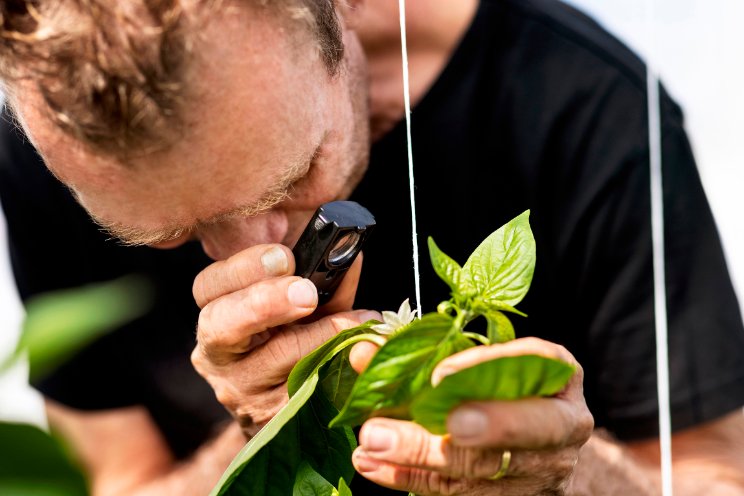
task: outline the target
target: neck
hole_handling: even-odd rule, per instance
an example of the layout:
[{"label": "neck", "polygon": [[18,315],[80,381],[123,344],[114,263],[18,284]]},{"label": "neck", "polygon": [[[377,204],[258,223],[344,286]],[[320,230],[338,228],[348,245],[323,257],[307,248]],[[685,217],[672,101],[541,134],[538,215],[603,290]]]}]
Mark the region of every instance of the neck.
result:
[{"label": "neck", "polygon": [[[398,2],[394,0],[376,0],[365,3],[363,16],[357,31],[367,58],[370,87],[370,117],[372,140],[376,141],[404,117],[404,107]],[[477,9],[478,0],[437,1],[425,0],[406,0],[406,31],[409,65],[410,96],[412,106],[420,101],[441,73],[455,48],[469,26]]]}]

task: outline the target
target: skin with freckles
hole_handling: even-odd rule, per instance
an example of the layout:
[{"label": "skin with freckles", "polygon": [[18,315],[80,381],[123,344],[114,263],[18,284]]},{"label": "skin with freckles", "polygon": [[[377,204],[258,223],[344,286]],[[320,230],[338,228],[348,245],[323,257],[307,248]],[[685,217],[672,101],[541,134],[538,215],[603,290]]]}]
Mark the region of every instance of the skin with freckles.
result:
[{"label": "skin with freckles", "polygon": [[[239,8],[227,9],[200,28],[203,34],[194,46],[183,138],[167,150],[120,160],[95,153],[45,120],[44,108],[32,85],[19,83],[14,104],[25,129],[51,169],[69,187],[93,217],[126,242],[168,248],[196,239],[216,262],[198,276],[192,290],[202,312],[192,361],[237,421],[185,463],[176,463],[146,411],[82,414],[54,405],[48,409],[52,423],[66,431],[89,466],[94,494],[150,495],[207,493],[244,442],[286,402],[286,376],[297,360],[337,332],[379,315],[351,309],[359,274],[360,257],[329,304],[318,310],[314,288],[293,276],[294,260],[285,245],[292,245],[317,205],[348,196],[365,172],[369,142],[368,123],[372,122],[374,136],[380,136],[402,117],[402,90],[396,1],[368,2],[366,19],[361,0],[338,2],[346,53],[339,74],[331,77],[319,58],[312,36],[242,2]],[[658,493],[658,442],[654,439],[622,444],[595,436],[581,449],[592,430],[578,375],[556,398],[505,403],[494,402],[463,405],[449,417],[450,437],[433,436],[412,423],[376,418],[364,425],[353,463],[362,475],[380,484],[421,494],[520,494],[624,495]],[[744,417],[739,413],[674,436],[675,494],[744,494],[744,462],[741,457]],[[477,8],[477,1],[439,2],[408,0],[412,100],[414,104],[437,77]],[[444,361],[435,372],[434,381],[461,368],[507,353],[530,352],[575,361],[563,348],[541,340],[518,340],[508,344],[473,349]],[[361,369],[375,349],[366,343],[353,349],[352,362]],[[507,476],[495,482],[487,479],[500,469],[504,448],[513,452]],[[368,82],[358,36],[370,57]],[[367,85],[371,91],[370,114],[367,107]]]},{"label": "skin with freckles", "polygon": [[[337,73],[330,74],[309,31],[275,16],[271,10],[246,5],[223,10],[204,25],[191,60],[188,95],[196,103],[185,108],[183,137],[170,148],[142,155],[131,154],[125,158],[101,155],[61,131],[46,119],[41,98],[30,84],[21,85],[15,93],[16,106],[25,129],[52,172],[67,185],[92,217],[124,241],[170,249],[192,239],[198,240],[206,253],[217,261],[196,278],[193,294],[201,309],[192,361],[198,372],[211,384],[219,401],[231,412],[249,438],[287,401],[285,381],[294,363],[338,332],[357,325],[379,314],[351,310],[362,259],[349,272],[334,298],[318,313],[315,286],[294,276],[294,259],[289,249],[316,208],[323,203],[348,197],[365,171],[369,146],[364,65],[359,43],[352,29],[344,29],[345,57]],[[353,22],[351,13],[342,22]]]},{"label": "skin with freckles", "polygon": [[183,137],[167,150],[121,159],[96,153],[61,131],[45,117],[40,95],[27,85],[16,91],[17,106],[28,135],[42,154],[49,169],[70,187],[79,201],[97,221],[125,242],[173,247],[191,239],[199,239],[210,258],[223,259],[245,247],[261,243],[292,244],[318,204],[348,197],[365,171],[369,147],[364,66],[358,42],[352,31],[346,31],[346,58],[338,74],[332,77],[320,59],[310,33],[296,26],[291,37],[286,34],[292,26],[272,16],[269,11],[248,7],[231,9],[207,23],[189,67],[189,99],[199,103],[185,107]]},{"label": "skin with freckles", "polygon": [[[464,404],[451,412],[448,419],[446,436],[433,435],[420,426],[411,422],[381,418],[374,418],[365,423],[360,432],[360,445],[353,454],[353,463],[360,473],[379,484],[420,494],[497,494],[501,495],[550,494],[563,494],[579,456],[580,449],[593,433],[593,419],[583,398],[583,371],[571,354],[563,347],[535,338],[522,338],[504,344],[473,348],[444,359],[432,373],[432,384],[436,385],[446,376],[468,367],[500,357],[533,354],[562,360],[575,366],[577,371],[562,392],[550,398],[533,398],[517,401],[495,401]],[[374,346],[366,343],[355,349],[351,357],[352,364],[358,372],[364,369],[376,350]],[[506,476],[495,481],[488,478],[500,471],[503,452],[508,449],[512,454]]]}]

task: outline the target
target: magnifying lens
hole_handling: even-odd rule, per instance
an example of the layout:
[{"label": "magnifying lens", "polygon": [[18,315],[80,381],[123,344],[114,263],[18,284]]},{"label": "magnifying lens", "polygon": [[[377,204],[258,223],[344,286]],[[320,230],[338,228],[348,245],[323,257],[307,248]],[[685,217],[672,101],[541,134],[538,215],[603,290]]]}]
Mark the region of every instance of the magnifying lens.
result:
[{"label": "magnifying lens", "polygon": [[375,219],[367,209],[352,201],[335,201],[321,205],[311,219],[293,249],[296,265],[295,275],[310,279],[318,289],[319,305],[327,302],[332,296],[375,226]]}]

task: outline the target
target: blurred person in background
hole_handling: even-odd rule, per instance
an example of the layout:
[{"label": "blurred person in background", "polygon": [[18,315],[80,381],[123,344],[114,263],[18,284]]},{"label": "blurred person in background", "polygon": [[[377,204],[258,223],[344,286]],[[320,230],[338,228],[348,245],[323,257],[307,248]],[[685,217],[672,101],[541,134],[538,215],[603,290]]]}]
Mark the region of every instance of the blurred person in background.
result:
[{"label": "blurred person in background", "polygon": [[[4,121],[0,151],[0,194],[7,219],[15,278],[22,297],[133,272],[148,273],[159,289],[154,312],[92,344],[36,386],[45,396],[50,423],[65,433],[86,465],[96,494],[206,494],[239,449],[286,401],[284,382],[293,364],[335,333],[377,314],[351,308],[389,309],[411,295],[410,236],[397,7],[395,2],[300,0],[214,2],[0,1],[0,71],[17,126]],[[538,263],[530,293],[520,308],[531,316],[516,323],[518,336],[539,336],[470,351],[453,364],[462,367],[514,350],[578,360],[584,370],[545,409],[525,400],[510,404],[486,403],[451,416],[452,445],[441,453],[441,439],[408,422],[377,418],[364,425],[355,458],[357,494],[385,494],[383,487],[423,494],[657,494],[659,467],[644,64],[591,20],[560,2],[500,0],[433,2],[411,0],[408,27],[419,233],[435,237],[445,251],[460,261],[491,231],[528,207],[538,247]],[[744,336],[739,310],[677,106],[662,93],[662,109],[674,461],[677,494],[744,494],[743,465]],[[334,299],[318,313],[314,287],[295,277],[289,248],[318,204],[345,197],[361,202],[379,222],[374,238]],[[429,309],[446,296],[445,287],[424,270],[422,308]],[[514,453],[506,477],[492,481],[506,448]],[[112,235],[132,247],[107,242]]]}]

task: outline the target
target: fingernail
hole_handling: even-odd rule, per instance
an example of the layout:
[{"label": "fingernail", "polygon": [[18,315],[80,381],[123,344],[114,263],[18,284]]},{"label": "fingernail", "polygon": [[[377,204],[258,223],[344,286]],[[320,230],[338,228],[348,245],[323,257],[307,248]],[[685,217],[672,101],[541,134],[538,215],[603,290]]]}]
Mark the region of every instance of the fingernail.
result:
[{"label": "fingernail", "polygon": [[358,451],[354,453],[354,464],[356,469],[360,472],[367,472],[367,473],[376,471],[380,467],[380,463],[376,460],[367,457],[363,454]]},{"label": "fingernail", "polygon": [[374,426],[364,429],[363,434],[362,445],[365,451],[378,453],[390,450],[394,444],[396,436],[396,432],[388,428],[380,426]]},{"label": "fingernail", "polygon": [[261,258],[261,262],[267,275],[276,275],[285,274],[288,269],[288,262],[286,254],[281,248],[274,246],[262,254]]},{"label": "fingernail", "polygon": [[432,374],[431,381],[433,386],[435,387],[439,385],[443,379],[454,372],[453,370],[443,367],[437,367]]},{"label": "fingernail", "polygon": [[305,278],[292,283],[288,289],[288,298],[291,303],[297,307],[310,308],[316,306],[317,302],[317,291],[313,283]]},{"label": "fingernail", "polygon": [[448,423],[448,429],[450,434],[458,438],[469,438],[482,435],[488,429],[488,419],[484,412],[478,409],[470,407],[462,407],[457,409],[449,416]]}]

